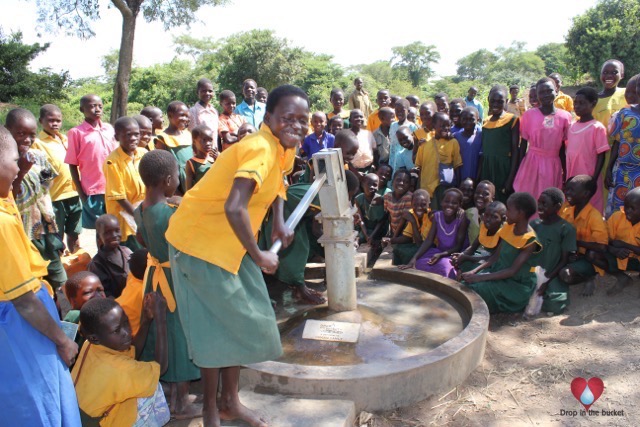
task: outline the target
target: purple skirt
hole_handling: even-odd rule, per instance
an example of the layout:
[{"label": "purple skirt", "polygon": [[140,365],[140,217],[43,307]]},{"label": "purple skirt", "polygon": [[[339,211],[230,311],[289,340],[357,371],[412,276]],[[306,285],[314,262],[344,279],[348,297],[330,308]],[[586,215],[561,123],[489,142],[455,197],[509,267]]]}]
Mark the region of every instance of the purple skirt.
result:
[{"label": "purple skirt", "polygon": [[428,272],[453,279],[455,279],[457,275],[457,271],[452,264],[450,257],[444,257],[439,259],[437,263],[430,265],[428,263],[432,256],[443,251],[436,247],[432,247],[416,261],[415,268],[419,270]]}]

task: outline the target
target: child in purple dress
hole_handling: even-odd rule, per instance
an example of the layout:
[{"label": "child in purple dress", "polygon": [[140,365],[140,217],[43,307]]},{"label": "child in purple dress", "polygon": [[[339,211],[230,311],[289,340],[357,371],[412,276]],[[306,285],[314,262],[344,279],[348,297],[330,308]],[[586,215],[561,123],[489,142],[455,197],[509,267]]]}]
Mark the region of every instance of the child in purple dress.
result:
[{"label": "child in purple dress", "polygon": [[455,279],[457,273],[451,262],[451,254],[458,252],[467,245],[467,235],[468,221],[464,215],[458,215],[462,205],[463,195],[459,189],[455,188],[446,189],[441,205],[443,210],[435,212],[432,221],[432,226],[427,237],[417,252],[408,264],[398,267],[405,270],[414,267],[419,270],[430,272],[445,277]]}]

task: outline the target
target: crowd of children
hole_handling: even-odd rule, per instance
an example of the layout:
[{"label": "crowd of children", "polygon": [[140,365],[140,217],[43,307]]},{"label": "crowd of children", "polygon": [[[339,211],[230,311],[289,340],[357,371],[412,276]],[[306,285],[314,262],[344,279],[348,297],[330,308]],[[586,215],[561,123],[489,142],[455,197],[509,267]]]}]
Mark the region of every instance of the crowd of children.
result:
[{"label": "crowd of children", "polygon": [[[489,108],[484,112],[475,86],[461,99],[442,93],[422,103],[415,94],[401,98],[384,89],[377,92],[375,110],[360,77],[349,95],[339,88],[328,94],[333,110],[311,112],[307,95],[298,88],[285,85],[268,92],[251,79],[243,81],[241,104],[230,89],[219,92],[220,112],[213,106],[214,84],[206,78],[196,82],[198,102],[191,107],[178,100],[166,106],[167,127],[161,109],[148,105],[136,116],[119,118],[112,126],[102,121],[103,101],[91,93],[79,101],[85,121],[63,135],[61,110],[53,104],[42,105],[38,121],[28,109],[11,109],[0,132],[0,230],[4,243],[0,300],[0,347],[12,350],[0,353],[1,400],[16,402],[4,416],[13,425],[29,425],[28,417],[52,425],[163,425],[172,416],[179,419],[203,415],[206,426],[219,425],[220,419],[242,419],[257,427],[267,423],[240,403],[238,393],[239,365],[277,358],[282,352],[274,313],[263,277],[267,273],[296,288],[296,297],[318,305],[324,298],[304,284],[304,264],[322,254],[316,215],[322,208],[316,199],[295,234],[283,225],[314,179],[312,156],[320,150],[334,148],[342,151],[359,243],[367,246],[372,263],[386,246],[392,247],[393,263],[403,269],[414,268],[460,281],[483,297],[491,312],[522,312],[534,294],[543,297],[542,311],[559,314],[569,305],[568,286],[584,282],[583,295],[593,295],[596,275],[608,272],[618,279],[609,294],[619,293],[632,282],[627,270],[640,271],[640,159],[637,155],[640,138],[639,77],[634,76],[623,90],[617,87],[624,74],[623,64],[611,59],[602,66],[602,91],[582,87],[573,98],[561,92],[562,78],[556,73],[541,79],[530,89],[530,109],[518,95],[520,87],[495,85],[486,96]],[[67,277],[61,258],[78,250],[81,229],[95,229],[98,250],[85,270]],[[189,401],[189,382],[204,379],[204,408]],[[60,321],[80,325],[76,335],[62,333]],[[278,256],[266,250],[278,238],[287,248]],[[64,294],[72,309],[65,313],[53,301]]]}]

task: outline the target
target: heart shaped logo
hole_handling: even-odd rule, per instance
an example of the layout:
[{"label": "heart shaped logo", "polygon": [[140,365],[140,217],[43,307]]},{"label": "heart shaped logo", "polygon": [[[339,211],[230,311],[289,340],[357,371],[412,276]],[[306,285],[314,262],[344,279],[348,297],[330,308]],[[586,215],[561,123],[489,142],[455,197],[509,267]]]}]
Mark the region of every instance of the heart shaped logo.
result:
[{"label": "heart shaped logo", "polygon": [[578,377],[573,380],[571,384],[571,391],[575,398],[583,405],[586,410],[588,410],[592,404],[596,402],[602,394],[604,390],[604,383],[600,378],[596,377],[590,378],[588,381],[582,377]]}]

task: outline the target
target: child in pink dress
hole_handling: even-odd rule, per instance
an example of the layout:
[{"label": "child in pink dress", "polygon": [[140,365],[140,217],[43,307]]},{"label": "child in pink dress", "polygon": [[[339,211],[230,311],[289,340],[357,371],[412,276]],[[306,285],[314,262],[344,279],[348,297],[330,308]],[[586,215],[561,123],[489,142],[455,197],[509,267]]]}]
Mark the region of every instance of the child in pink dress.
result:
[{"label": "child in pink dress", "polygon": [[588,86],[579,90],[576,95],[574,109],[580,120],[572,124],[568,132],[566,144],[566,159],[567,179],[575,176],[584,174],[592,176],[597,185],[595,193],[589,202],[602,214],[603,212],[603,181],[601,174],[605,160],[605,153],[610,150],[607,137],[607,130],[599,121],[595,120],[592,113],[598,101],[598,95],[596,90]]},{"label": "child in pink dress", "polygon": [[553,103],[556,96],[556,86],[551,78],[543,78],[536,83],[536,91],[540,107],[527,110],[521,118],[520,125],[522,140],[520,146],[520,156],[521,162],[513,186],[516,192],[528,192],[535,198],[539,197],[543,190],[550,187],[562,188],[563,178],[563,168],[561,160],[561,150],[563,143],[567,138],[567,133],[572,120],[571,114],[563,110],[556,109]]}]

